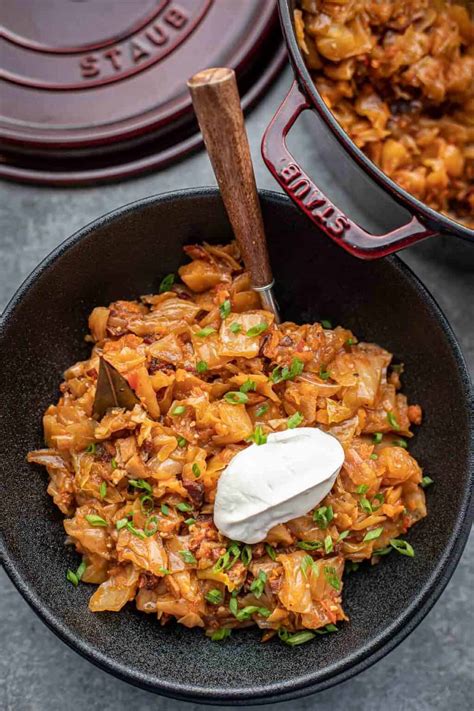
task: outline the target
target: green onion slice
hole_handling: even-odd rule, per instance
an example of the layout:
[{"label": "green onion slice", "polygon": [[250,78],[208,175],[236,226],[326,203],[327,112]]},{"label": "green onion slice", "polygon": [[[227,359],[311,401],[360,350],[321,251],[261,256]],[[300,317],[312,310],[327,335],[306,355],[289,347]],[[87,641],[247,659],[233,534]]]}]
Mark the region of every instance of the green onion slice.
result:
[{"label": "green onion slice", "polygon": [[231,310],[231,303],[229,299],[226,299],[219,307],[219,309],[220,315],[223,320],[230,314]]},{"label": "green onion slice", "polygon": [[246,335],[248,337],[255,337],[260,335],[268,329],[268,325],[265,321],[261,323],[256,325],[247,330]]},{"label": "green onion slice", "polygon": [[150,484],[146,481],[143,479],[130,479],[128,482],[129,485],[135,488],[139,489],[144,490],[151,494],[152,492],[152,488]]},{"label": "green onion slice", "polygon": [[200,338],[205,338],[212,334],[216,332],[216,329],[212,327],[208,326],[203,328],[198,331],[195,335]]},{"label": "green onion slice", "polygon": [[85,520],[93,526],[96,527],[107,527],[107,522],[101,517],[97,515],[93,514],[88,514],[90,515],[85,515]]},{"label": "green onion slice", "polygon": [[392,429],[396,430],[400,430],[400,426],[397,420],[395,415],[392,411],[388,411],[387,414],[387,419]]},{"label": "green onion slice", "polygon": [[383,531],[383,527],[379,527],[379,528],[374,529],[367,532],[363,539],[363,542],[367,542],[379,538]]},{"label": "green onion slice", "polygon": [[303,415],[299,412],[298,411],[288,418],[287,423],[288,429],[293,429],[297,427],[302,423],[304,419]]},{"label": "green onion slice", "polygon": [[248,378],[240,387],[239,389],[241,393],[247,393],[250,391],[255,391],[256,389],[256,382]]},{"label": "green onion slice", "polygon": [[248,403],[248,397],[246,393],[238,391],[230,391],[223,396],[227,403],[235,405]]},{"label": "green onion slice", "polygon": [[197,362],[196,367],[197,372],[201,374],[202,373],[206,372],[208,369],[208,365],[206,362],[206,361],[201,360]]},{"label": "green onion slice", "polygon": [[390,544],[397,552],[403,555],[410,557],[414,557],[415,553],[413,548],[407,541],[400,539],[391,539]]},{"label": "green onion slice", "polygon": [[206,593],[205,598],[209,603],[213,605],[217,605],[221,604],[223,600],[223,596],[221,591],[217,589],[213,589]]},{"label": "green onion slice", "polygon": [[164,277],[161,282],[159,288],[159,294],[164,293],[170,291],[175,281],[175,274],[171,273]]}]

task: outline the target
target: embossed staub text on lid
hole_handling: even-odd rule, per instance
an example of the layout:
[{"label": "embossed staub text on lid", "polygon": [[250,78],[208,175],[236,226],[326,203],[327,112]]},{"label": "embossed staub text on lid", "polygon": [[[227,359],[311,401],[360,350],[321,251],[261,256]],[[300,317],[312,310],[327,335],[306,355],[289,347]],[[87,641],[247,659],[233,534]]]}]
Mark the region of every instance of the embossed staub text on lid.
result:
[{"label": "embossed staub text on lid", "polygon": [[[1,53],[5,57],[3,77],[10,82],[39,89],[65,91],[96,87],[116,82],[141,72],[164,59],[182,43],[203,19],[214,0],[161,0],[153,11],[140,19],[141,3],[136,4],[137,20],[130,25],[130,17],[124,18],[124,27],[118,27],[116,21],[111,29],[101,17],[102,38],[96,37],[92,44],[88,38],[75,37],[73,41],[55,46],[49,46],[37,39],[22,36],[6,27],[3,34],[6,49]],[[20,66],[28,66],[28,73],[17,71]],[[89,11],[93,5],[88,3],[83,12]],[[100,3],[93,8],[95,12],[100,11]]]}]

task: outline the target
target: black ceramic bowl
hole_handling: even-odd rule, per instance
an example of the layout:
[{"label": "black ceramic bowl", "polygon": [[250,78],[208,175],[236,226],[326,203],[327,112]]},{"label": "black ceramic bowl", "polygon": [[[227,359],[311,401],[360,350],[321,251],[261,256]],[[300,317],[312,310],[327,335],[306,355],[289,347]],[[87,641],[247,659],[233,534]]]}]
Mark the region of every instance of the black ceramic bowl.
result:
[{"label": "black ceramic bowl", "polygon": [[6,309],[1,332],[3,363],[0,373],[3,413],[0,432],[2,454],[0,506],[4,532],[4,565],[16,586],[45,623],[73,648],[100,667],[136,685],[169,696],[210,703],[260,703],[293,698],[331,686],[368,667],[398,644],[422,619],[445,587],[461,554],[468,533],[469,515],[471,421],[469,380],[460,350],[442,313],[417,278],[394,256],[370,264],[353,258],[318,233],[286,197],[263,191],[261,199],[280,306],[285,318],[301,322],[327,318],[351,328],[362,339],[379,342],[407,364],[404,388],[411,400],[422,404],[426,418],[409,448],[436,482],[427,492],[429,516],[409,533],[409,539],[417,552],[414,560],[393,554],[376,567],[364,566],[345,581],[344,606],[352,620],[339,631],[292,650],[275,640],[261,645],[257,631],[241,631],[224,643],[212,643],[199,631],[175,626],[161,627],[154,618],[137,612],[132,604],[120,613],[91,614],[86,607],[92,588],[84,584],[75,589],[65,578],[66,570],[79,562],[73,550],[64,547],[62,517],[47,494],[44,470],[25,464],[26,451],[42,445],[41,415],[47,404],[57,399],[62,370],[89,352],[83,339],[87,315],[93,307],[121,297],[130,298],[156,290],[163,275],[175,270],[183,259],[181,246],[194,241],[226,242],[232,234],[216,189],[206,189],[154,196],[119,209],[83,228],[49,255],[23,284]]}]

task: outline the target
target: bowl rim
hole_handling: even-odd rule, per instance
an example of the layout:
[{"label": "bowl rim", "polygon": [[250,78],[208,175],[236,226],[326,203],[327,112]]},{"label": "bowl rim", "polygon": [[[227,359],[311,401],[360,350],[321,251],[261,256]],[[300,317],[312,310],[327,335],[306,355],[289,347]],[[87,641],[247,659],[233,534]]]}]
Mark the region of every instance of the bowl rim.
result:
[{"label": "bowl rim", "polygon": [[[451,532],[450,541],[429,579],[400,617],[362,650],[346,658],[345,662],[338,660],[324,671],[308,673],[296,681],[277,682],[259,686],[228,689],[223,686],[209,688],[178,682],[162,681],[111,659],[91,644],[83,640],[49,608],[23,578],[14,556],[8,551],[0,532],[0,556],[8,576],[26,601],[43,622],[64,642],[83,657],[105,671],[142,689],[180,700],[212,704],[243,705],[248,703],[257,705],[299,698],[331,687],[348,679],[369,667],[391,651],[411,633],[431,609],[445,588],[459,561],[468,537],[473,506],[472,493],[474,481],[474,405],[470,376],[459,345],[447,320],[438,304],[411,269],[396,256],[392,255],[384,258],[393,268],[411,281],[441,327],[456,361],[465,393],[465,401],[468,411],[470,452],[468,466],[470,485],[466,485],[455,528]],[[0,320],[0,343],[4,338],[9,322],[22,298],[43,273],[57,262],[64,253],[104,225],[110,224],[144,207],[197,198],[212,199],[220,194],[216,187],[202,187],[162,193],[142,198],[114,209],[93,220],[64,240],[45,257],[24,280],[8,302]],[[288,197],[275,191],[259,190],[262,200],[298,211]]]},{"label": "bowl rim", "polygon": [[344,150],[351,156],[370,178],[412,215],[421,215],[426,223],[438,232],[443,231],[472,242],[474,238],[474,230],[468,227],[462,223],[435,210],[425,203],[419,200],[400,186],[387,175],[358,148],[347,132],[342,127],[326,105],[317,89],[299,49],[293,24],[292,11],[296,0],[279,0],[279,9],[281,26],[295,78],[306,96],[311,100],[312,108],[316,110]]}]

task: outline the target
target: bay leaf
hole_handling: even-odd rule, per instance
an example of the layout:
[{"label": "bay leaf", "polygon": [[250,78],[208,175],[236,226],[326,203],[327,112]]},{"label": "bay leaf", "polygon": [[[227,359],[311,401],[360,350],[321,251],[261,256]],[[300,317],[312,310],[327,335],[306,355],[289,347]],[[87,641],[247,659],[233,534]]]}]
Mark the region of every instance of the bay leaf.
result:
[{"label": "bay leaf", "polygon": [[109,363],[101,356],[100,360],[96,391],[93,406],[93,415],[101,419],[109,408],[118,407],[130,410],[140,401],[124,377]]}]

